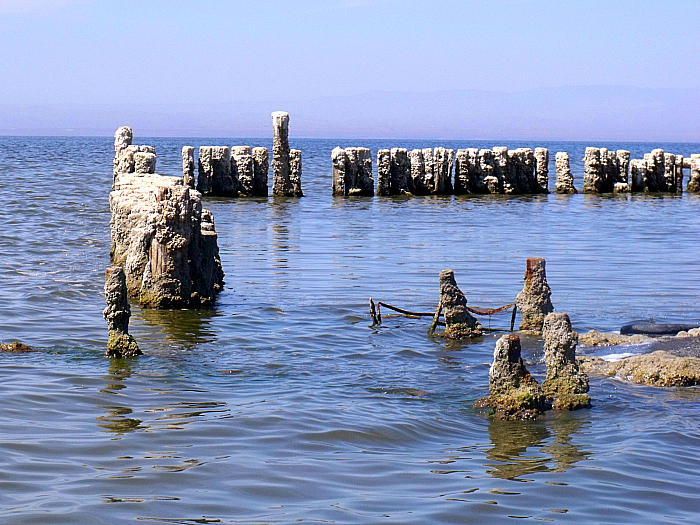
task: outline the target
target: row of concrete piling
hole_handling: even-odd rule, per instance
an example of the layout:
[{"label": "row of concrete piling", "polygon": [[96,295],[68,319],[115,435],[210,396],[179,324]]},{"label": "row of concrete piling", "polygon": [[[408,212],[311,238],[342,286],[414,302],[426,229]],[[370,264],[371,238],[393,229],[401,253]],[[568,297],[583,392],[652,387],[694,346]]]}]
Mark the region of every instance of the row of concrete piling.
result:
[{"label": "row of concrete piling", "polygon": [[[520,148],[513,150],[503,147],[488,149],[471,148],[455,150],[439,147],[433,148],[408,150],[404,148],[381,149],[377,153],[377,176],[376,193],[381,196],[406,195],[521,194],[549,194],[549,152],[547,148]],[[690,168],[690,176],[685,192],[700,193],[700,154],[694,154],[689,158],[655,149],[641,159],[630,160],[630,151],[588,147],[585,151],[584,162],[583,193],[667,192],[678,193],[683,192],[684,168]],[[332,192],[334,196],[375,196],[375,189],[371,151],[367,148],[356,147],[342,148],[337,147],[331,153],[333,179]],[[557,152],[555,156],[556,178],[555,193],[564,194],[578,193],[571,171],[569,153]]]}]

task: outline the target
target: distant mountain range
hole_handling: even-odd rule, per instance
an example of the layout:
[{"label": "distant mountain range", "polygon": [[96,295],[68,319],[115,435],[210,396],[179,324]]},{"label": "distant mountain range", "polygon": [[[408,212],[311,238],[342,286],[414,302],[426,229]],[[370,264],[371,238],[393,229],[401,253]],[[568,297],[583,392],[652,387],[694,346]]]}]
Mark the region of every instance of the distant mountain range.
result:
[{"label": "distant mountain range", "polygon": [[578,86],[541,89],[512,93],[494,91],[462,90],[423,93],[415,92],[371,92],[353,96],[330,96],[314,99],[208,105],[186,104],[157,105],[129,104],[27,106],[23,107],[0,105],[0,135],[111,135],[119,125],[131,125],[139,136],[265,137],[271,134],[270,112],[280,110],[290,112],[290,133],[297,137],[334,138],[386,138],[579,140],[657,141],[700,142],[700,89],[655,89],[619,86]]}]

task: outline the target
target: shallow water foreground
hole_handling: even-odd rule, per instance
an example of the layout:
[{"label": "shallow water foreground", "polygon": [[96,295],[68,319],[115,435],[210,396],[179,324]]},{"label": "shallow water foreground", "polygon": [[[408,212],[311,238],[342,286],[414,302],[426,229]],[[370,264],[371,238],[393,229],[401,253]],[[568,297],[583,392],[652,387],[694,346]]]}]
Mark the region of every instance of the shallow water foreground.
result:
[{"label": "shallow water foreground", "polygon": [[[157,311],[135,309],[130,329],[147,355],[131,362],[103,359],[107,336],[101,292],[109,248],[110,139],[0,138],[0,341],[20,340],[39,349],[33,354],[0,354],[0,524],[232,523],[368,523],[415,524],[539,522],[572,523],[697,523],[700,509],[700,388],[660,390],[601,379],[591,380],[592,409],[548,415],[536,422],[498,422],[471,408],[471,403],[488,391],[488,366],[498,333],[470,343],[447,342],[427,335],[429,319],[386,318],[381,328],[369,328],[368,297],[422,311],[436,308],[439,270],[451,267],[473,306],[495,307],[511,302],[521,287],[527,256],[544,256],[555,309],[568,312],[576,330],[614,330],[631,319],[654,317],[660,321],[697,321],[700,292],[700,197],[572,196],[333,199],[330,195],[330,150],[337,145],[399,146],[472,146],[463,144],[296,141],[304,153],[304,199],[208,200],[215,217],[227,284],[214,311]],[[137,139],[157,147],[159,172],[178,174],[181,145],[245,143],[268,146],[264,141]],[[541,341],[523,337],[524,354],[537,378],[544,376]],[[700,145],[658,145],[680,154],[700,151]],[[493,328],[508,327],[508,313],[490,319]],[[587,144],[544,145],[552,150],[582,148]],[[625,149],[649,151],[648,145],[627,144]]]}]

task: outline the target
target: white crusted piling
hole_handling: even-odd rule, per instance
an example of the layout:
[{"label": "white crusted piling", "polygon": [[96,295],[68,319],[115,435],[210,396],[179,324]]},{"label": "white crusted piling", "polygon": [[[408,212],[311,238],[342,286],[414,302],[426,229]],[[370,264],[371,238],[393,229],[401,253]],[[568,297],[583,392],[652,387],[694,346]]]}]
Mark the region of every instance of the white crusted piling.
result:
[{"label": "white crusted piling", "polygon": [[273,154],[272,158],[273,180],[273,195],[278,196],[294,196],[298,197],[303,195],[301,187],[301,152],[296,149],[294,154],[290,149],[288,140],[289,126],[289,114],[285,112],[272,112],[273,130]]},{"label": "white crusted piling", "polygon": [[452,193],[452,173],[454,162],[454,150],[441,147],[435,147],[433,154],[433,170],[435,183],[432,194],[447,195]]},{"label": "white crusted piling", "polygon": [[229,147],[221,146],[201,146],[199,150],[197,190],[204,195],[225,196],[235,196],[238,194],[237,181],[231,176],[231,152]]},{"label": "white crusted piling", "polygon": [[269,161],[269,153],[266,147],[256,147],[252,149],[253,163],[253,174],[254,179],[253,186],[253,195],[257,197],[268,197],[268,183]]},{"label": "white crusted piling", "polygon": [[303,196],[301,177],[302,173],[302,151],[295,149],[291,149],[289,152],[289,183],[287,192],[287,196],[298,197]]},{"label": "white crusted piling", "polygon": [[557,152],[555,156],[556,174],[555,192],[558,194],[574,194],[578,192],[574,186],[574,180],[570,168],[570,158],[568,152]]},{"label": "white crusted piling", "polygon": [[[392,195],[391,174],[391,153],[389,149],[382,149],[377,151],[377,171],[378,175],[377,186],[377,195],[384,196]],[[344,195],[344,186],[342,189],[338,188],[337,193],[334,185],[334,195]],[[344,175],[342,180],[344,181]]]},{"label": "white crusted piling", "polygon": [[600,157],[600,148],[586,147],[585,154],[583,159],[584,163],[584,170],[583,193],[598,193],[601,191],[603,184],[603,180],[602,165]]},{"label": "white crusted piling", "polygon": [[331,152],[333,171],[333,196],[374,196],[374,180],[372,170],[372,159],[370,150],[367,148],[358,148],[356,147],[343,149],[338,147]]},{"label": "white crusted piling", "polygon": [[195,169],[195,162],[194,147],[190,146],[182,146],[182,159],[183,179],[183,183],[194,190],[196,184]]},{"label": "white crusted piling", "polygon": [[540,193],[545,194],[549,193],[548,187],[549,183],[549,151],[547,148],[539,147],[534,149],[535,167],[536,193]]},{"label": "white crusted piling", "polygon": [[690,171],[688,183],[686,189],[687,193],[700,193],[700,155],[692,154],[690,161]]}]

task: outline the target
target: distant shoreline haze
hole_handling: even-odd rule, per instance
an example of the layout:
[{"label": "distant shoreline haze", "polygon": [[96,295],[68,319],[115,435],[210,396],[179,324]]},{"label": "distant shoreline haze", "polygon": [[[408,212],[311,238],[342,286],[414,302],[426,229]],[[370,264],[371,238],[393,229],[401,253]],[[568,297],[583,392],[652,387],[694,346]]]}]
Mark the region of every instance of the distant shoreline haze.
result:
[{"label": "distant shoreline haze", "polygon": [[700,142],[700,89],[657,89],[620,86],[579,86],[539,89],[510,93],[474,90],[434,92],[430,93],[374,91],[352,96],[340,96],[269,102],[205,104],[116,104],[16,105],[0,104],[0,135],[93,136],[111,136],[117,127],[129,124],[140,136],[235,137],[266,137],[272,134],[270,113],[279,109],[290,113],[290,138],[373,138],[456,140],[593,140],[651,142]]}]

